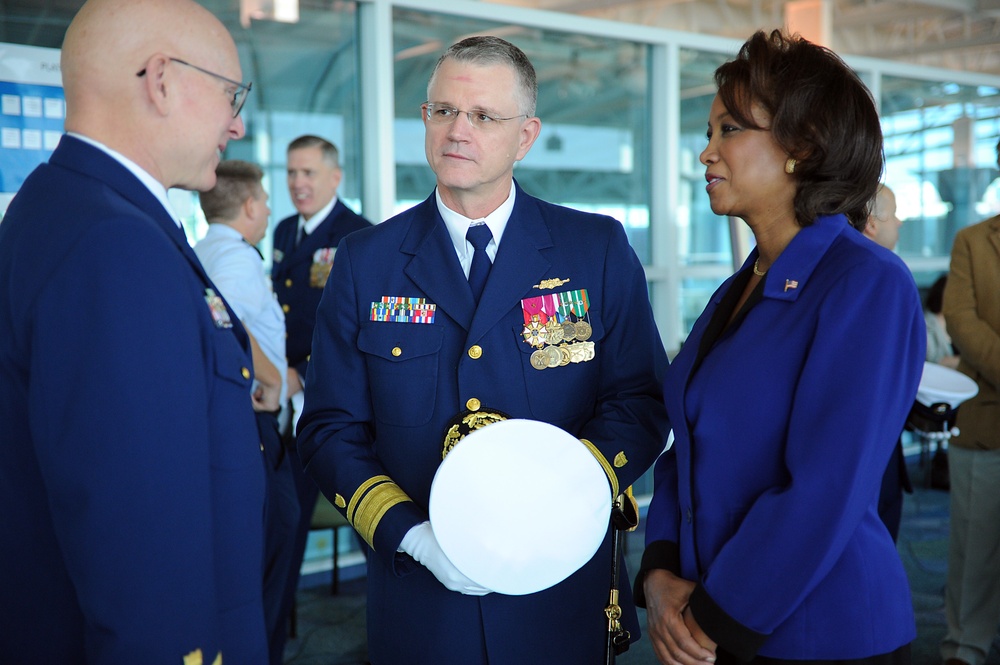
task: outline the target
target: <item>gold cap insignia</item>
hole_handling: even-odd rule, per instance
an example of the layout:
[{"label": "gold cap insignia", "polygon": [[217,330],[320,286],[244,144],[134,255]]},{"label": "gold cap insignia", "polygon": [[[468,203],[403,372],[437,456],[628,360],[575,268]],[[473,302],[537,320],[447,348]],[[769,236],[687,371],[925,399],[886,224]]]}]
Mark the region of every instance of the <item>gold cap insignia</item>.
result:
[{"label": "gold cap insignia", "polygon": [[468,410],[460,413],[453,418],[446,429],[442,452],[442,459],[467,435],[490,424],[509,419],[508,415],[500,411],[481,406],[475,411]]}]

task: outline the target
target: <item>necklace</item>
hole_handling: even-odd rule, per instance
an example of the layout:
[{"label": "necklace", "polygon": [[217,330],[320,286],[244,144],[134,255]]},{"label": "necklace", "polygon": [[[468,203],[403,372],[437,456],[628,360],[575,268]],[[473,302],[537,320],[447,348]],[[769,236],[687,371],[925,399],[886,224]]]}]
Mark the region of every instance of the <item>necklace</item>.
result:
[{"label": "necklace", "polygon": [[753,265],[753,271],[754,275],[759,276],[765,276],[767,271],[759,271],[759,257]]}]

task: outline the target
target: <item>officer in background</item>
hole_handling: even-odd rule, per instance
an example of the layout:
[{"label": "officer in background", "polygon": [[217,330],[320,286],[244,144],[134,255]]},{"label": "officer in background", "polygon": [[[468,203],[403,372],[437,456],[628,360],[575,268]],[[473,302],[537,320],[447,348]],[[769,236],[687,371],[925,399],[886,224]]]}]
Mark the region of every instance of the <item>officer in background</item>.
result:
[{"label": "officer in background", "polygon": [[255,379],[252,397],[262,443],[265,448],[267,480],[267,500],[265,526],[265,555],[263,585],[265,619],[271,647],[270,665],[281,665],[287,625],[281,611],[300,513],[294,478],[281,440],[277,416],[286,395],[285,319],[264,269],[262,257],[256,246],[265,237],[270,213],[268,197],[262,186],[263,172],[258,165],[239,160],[221,162],[216,171],[216,186],[200,195],[200,205],[209,224],[207,235],[193,247],[210,277],[245,327],[252,343]]},{"label": "officer in background", "polygon": [[[295,424],[302,410],[303,383],[310,356],[317,307],[333,263],[337,247],[343,237],[356,230],[370,226],[370,222],[347,207],[336,195],[342,176],[338,151],[332,143],[318,136],[304,135],[293,140],[287,148],[287,183],[292,202],[298,213],[281,221],[274,232],[272,278],[274,290],[286,318],[287,393],[292,413],[288,429],[284,433],[287,446],[294,451]],[[304,475],[298,456],[293,452],[290,456],[299,499],[300,515],[281,614],[288,618],[292,609],[313,511],[318,495],[315,483]]]},{"label": "officer in background", "polygon": [[[483,36],[455,43],[437,62],[422,109],[426,156],[438,183],[426,201],[375,227],[354,233],[343,241],[319,310],[313,353],[306,384],[306,407],[299,426],[299,452],[310,476],[372,547],[368,560],[368,650],[373,665],[518,665],[547,662],[587,665],[605,662],[611,563],[610,533],[593,557],[565,580],[540,592],[520,596],[492,593],[461,573],[440,549],[428,515],[430,486],[445,451],[445,432],[456,413],[494,409],[512,417],[543,421],[564,429],[598,460],[608,479],[602,490],[616,496],[644,472],[665,445],[667,425],[660,384],[667,361],[650,308],[644,271],[618,220],[554,205],[528,195],[513,179],[513,165],[527,154],[540,133],[541,121],[535,115],[537,86],[534,68],[520,49],[500,38]],[[622,565],[622,623],[638,638],[638,622]],[[560,520],[543,505],[524,520]]]},{"label": "officer in background", "polygon": [[116,663],[259,664],[267,659],[261,584],[265,474],[260,439],[249,397],[253,375],[248,337],[192,250],[166,194],[169,187],[206,191],[214,186],[220,150],[246,133],[239,114],[251,86],[243,78],[237,50],[223,23],[192,0],[88,0],[71,21],[61,49],[61,68],[66,100],[65,132],[48,162],[33,171],[14,198],[0,227],[0,517],[0,662],[111,665]]}]

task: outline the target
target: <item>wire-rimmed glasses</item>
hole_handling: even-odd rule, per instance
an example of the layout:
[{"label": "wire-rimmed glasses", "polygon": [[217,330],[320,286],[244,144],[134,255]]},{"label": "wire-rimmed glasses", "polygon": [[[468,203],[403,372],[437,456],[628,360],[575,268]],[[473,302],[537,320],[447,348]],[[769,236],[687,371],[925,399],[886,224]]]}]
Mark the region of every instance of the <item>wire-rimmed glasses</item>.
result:
[{"label": "wire-rimmed glasses", "polygon": [[527,118],[528,114],[520,114],[509,117],[499,117],[482,110],[465,111],[449,105],[440,103],[425,102],[421,106],[428,121],[435,124],[452,124],[460,114],[465,114],[471,126],[478,129],[487,130],[499,126],[501,122],[521,118]]},{"label": "wire-rimmed glasses", "polygon": [[[233,119],[238,116],[252,87],[252,82],[245,84],[231,79],[178,58],[170,57],[171,61],[191,68],[225,82],[235,87],[230,102],[233,112]],[[146,74],[146,69],[144,68],[136,74],[139,78]]]}]

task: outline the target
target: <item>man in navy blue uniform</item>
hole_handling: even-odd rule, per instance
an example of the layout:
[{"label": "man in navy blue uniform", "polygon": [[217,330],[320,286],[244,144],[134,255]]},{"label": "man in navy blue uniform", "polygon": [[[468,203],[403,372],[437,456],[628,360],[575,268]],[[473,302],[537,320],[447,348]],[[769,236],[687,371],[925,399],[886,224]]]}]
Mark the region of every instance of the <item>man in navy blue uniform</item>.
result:
[{"label": "man in navy blue uniform", "polygon": [[[275,293],[285,314],[287,336],[286,349],[288,363],[287,390],[291,408],[290,431],[286,432],[286,442],[294,450],[294,425],[302,411],[304,379],[309,361],[317,308],[341,239],[353,231],[370,226],[370,222],[346,206],[336,194],[342,178],[338,149],[331,143],[318,136],[304,135],[292,141],[287,148],[287,181],[290,197],[298,213],[281,221],[274,233],[272,279]],[[300,520],[296,535],[282,615],[287,616],[291,612],[312,516],[318,494],[315,483],[304,475],[299,458],[293,451],[290,458],[300,504]]]},{"label": "man in navy blue uniform", "polygon": [[0,495],[4,544],[0,550],[0,658],[4,663],[125,664],[267,663],[261,591],[265,475],[261,445],[249,396],[253,375],[247,335],[196,258],[167,199],[167,188],[208,189],[215,184],[215,168],[228,141],[245,135],[239,112],[250,86],[244,85],[236,47],[222,23],[191,0],[89,0],[67,30],[61,58],[67,110],[66,131],[50,160],[31,174],[13,200],[0,229]]},{"label": "man in navy blue uniform", "polygon": [[[545,421],[568,432],[597,459],[608,480],[602,489],[615,496],[644,472],[664,446],[667,427],[660,380],[667,361],[650,309],[644,273],[619,221],[550,204],[530,196],[513,181],[513,164],[525,156],[540,133],[541,121],[534,115],[537,85],[533,67],[519,48],[497,37],[472,37],[451,47],[436,64],[422,109],[426,156],[437,178],[437,189],[423,203],[375,227],[356,232],[343,240],[319,309],[298,448],[309,475],[372,547],[368,561],[368,649],[373,665],[519,665],[542,662],[594,665],[604,661],[611,562],[610,531],[595,555],[561,583],[525,596],[493,593],[461,573],[440,548],[428,515],[430,485],[445,453],[445,432],[456,413],[496,410],[515,418]],[[622,566],[622,621],[636,639],[639,628]],[[560,520],[542,505],[524,520]]]},{"label": "man in navy blue uniform", "polygon": [[193,249],[222,295],[246,328],[251,343],[255,377],[253,404],[266,458],[267,494],[264,578],[264,610],[271,651],[271,665],[281,665],[288,628],[286,617],[281,615],[295,535],[300,514],[294,479],[281,439],[278,415],[286,392],[285,319],[274,294],[257,246],[266,233],[270,211],[267,192],[262,187],[263,171],[258,165],[240,160],[226,160],[216,169],[217,183],[213,189],[201,193],[199,201],[209,225],[206,235]]}]

